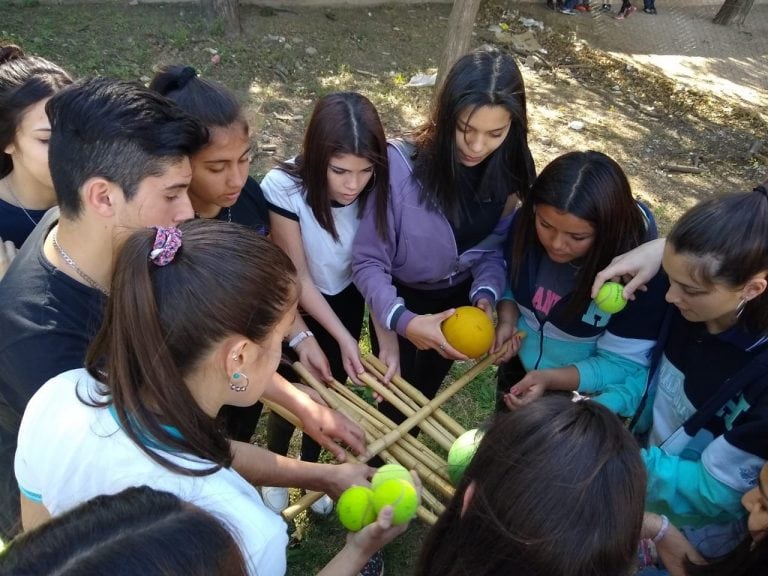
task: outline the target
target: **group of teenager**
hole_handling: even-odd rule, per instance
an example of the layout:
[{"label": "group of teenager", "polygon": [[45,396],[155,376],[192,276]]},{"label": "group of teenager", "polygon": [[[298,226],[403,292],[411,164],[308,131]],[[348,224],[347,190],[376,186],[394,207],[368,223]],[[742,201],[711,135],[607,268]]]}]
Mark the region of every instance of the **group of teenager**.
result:
[{"label": "group of teenager", "polygon": [[[344,91],[319,98],[297,155],[278,163],[259,184],[249,176],[251,149],[248,123],[233,93],[185,65],[160,68],[149,87],[100,77],[74,81],[59,67],[6,46],[0,54],[0,229],[10,266],[0,282],[0,513],[5,538],[24,528],[0,559],[11,573],[40,573],[79,558],[108,563],[118,549],[147,546],[184,513],[214,568],[196,568],[200,574],[284,574],[287,527],[276,513],[288,505],[287,486],[321,491],[334,498],[352,484],[366,484],[374,469],[364,464],[318,464],[321,446],[343,463],[346,448],[365,457],[364,434],[354,423],[323,405],[279,362],[290,354],[321,380],[357,381],[362,368],[359,343],[367,306],[374,350],[387,366],[386,381],[397,373],[433,398],[454,361],[468,359],[445,340],[440,324],[462,305],[476,305],[497,323],[493,352],[500,352],[497,413],[446,511],[423,544],[417,574],[632,574],[640,564],[662,564],[673,574],[754,574],[765,558],[768,523],[768,338],[768,191],[764,186],[703,201],[681,216],[666,239],[660,239],[650,207],[635,199],[620,164],[599,151],[571,152],[558,157],[536,174],[529,144],[524,78],[512,57],[496,50],[479,50],[461,57],[445,77],[427,123],[401,138],[387,140],[376,109],[365,96]],[[350,538],[322,574],[357,574],[381,547],[403,531],[385,507],[376,522]],[[294,413],[304,428],[300,461],[285,457],[293,426],[270,413],[266,451],[250,443],[264,397]],[[622,279],[629,302],[623,311],[607,314],[592,299],[608,279]],[[84,521],[110,525],[114,538],[82,537]],[[398,422],[405,418],[384,402],[378,408]],[[315,511],[328,513],[332,500],[319,500]],[[141,526],[144,536],[122,543]]]}]

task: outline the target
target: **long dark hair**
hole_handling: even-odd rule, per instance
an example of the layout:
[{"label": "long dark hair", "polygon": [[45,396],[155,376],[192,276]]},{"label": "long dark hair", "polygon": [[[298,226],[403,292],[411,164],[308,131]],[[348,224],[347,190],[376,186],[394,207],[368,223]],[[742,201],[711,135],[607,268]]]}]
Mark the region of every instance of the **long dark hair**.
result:
[{"label": "long dark hair", "polygon": [[373,176],[358,198],[358,217],[362,216],[365,204],[372,198],[375,203],[377,232],[383,237],[386,227],[386,214],[389,185],[387,150],[383,128],[376,108],[366,97],[354,92],[339,92],[326,95],[317,102],[306,130],[301,154],[297,156],[295,163],[281,162],[277,167],[300,181],[305,189],[307,202],[320,226],[337,241],[339,240],[332,214],[331,201],[328,191],[327,180],[328,165],[334,156],[350,154],[364,158],[373,164],[374,170]]},{"label": "long dark hair", "polygon": [[592,283],[597,272],[607,266],[614,257],[636,247],[643,242],[646,229],[644,218],[632,194],[628,179],[618,163],[603,153],[594,151],[568,153],[560,156],[546,166],[535,181],[530,192],[518,212],[512,253],[510,258],[512,274],[519,277],[531,245],[543,249],[536,233],[535,218],[536,206],[540,204],[550,205],[557,210],[571,214],[590,223],[595,231],[594,241],[577,276],[575,290],[564,312],[567,318],[581,312],[589,300]]},{"label": "long dark hair", "polygon": [[[205,475],[230,465],[232,459],[228,442],[211,418],[197,404],[185,382],[210,348],[228,336],[242,335],[257,343],[265,340],[297,299],[296,272],[290,258],[278,248],[249,228],[209,219],[201,219],[180,224],[184,242],[172,262],[159,268],[148,259],[155,237],[154,229],[141,230],[130,235],[117,256],[105,319],[86,356],[86,366],[93,377],[105,383],[105,391],[125,432],[151,458],[172,471],[190,475]],[[169,451],[206,459],[214,463],[213,467],[192,470],[172,462],[148,444],[161,445]],[[173,426],[179,434],[168,430],[166,426]]]},{"label": "long dark hair", "polygon": [[130,576],[138,574],[162,574],[166,576],[247,576],[247,568],[239,547],[225,526],[211,514],[168,493],[144,486],[130,488],[113,495],[98,496],[52,519],[34,530],[18,535],[0,554],[0,574],[11,575],[55,574],[59,576]]},{"label": "long dark hair", "polygon": [[[706,284],[721,283],[733,288],[739,288],[756,275],[768,271],[768,183],[757,187],[751,192],[729,194],[702,201],[686,212],[674,226],[666,240],[677,253],[694,257],[696,264],[693,275]],[[760,334],[768,333],[768,295],[764,292],[746,304],[738,320],[749,329]]]},{"label": "long dark hair", "polygon": [[24,113],[29,107],[51,96],[67,85],[72,83],[72,79],[62,68],[40,57],[26,56],[20,47],[13,45],[2,45],[0,49],[0,179],[13,170],[13,163],[10,155],[2,151],[13,142]]},{"label": "long dark hair", "polygon": [[[756,539],[751,535],[743,540],[734,550],[722,557],[709,559],[703,563],[694,563],[687,557],[684,562],[685,569],[687,576],[763,576],[768,565],[768,526],[763,529],[761,536]],[[756,487],[759,492],[760,498],[768,500],[768,464],[764,464],[758,477]]]},{"label": "long dark hair", "polygon": [[524,82],[520,71],[512,56],[497,50],[478,50],[465,55],[454,64],[447,76],[438,96],[429,121],[413,133],[412,138],[417,148],[413,172],[422,185],[422,200],[429,206],[438,206],[451,220],[457,221],[460,205],[459,190],[455,183],[461,166],[456,151],[456,126],[462,112],[485,106],[502,106],[511,115],[511,126],[504,142],[490,157],[477,195],[502,201],[515,192],[524,199],[535,175],[534,162],[528,146],[528,128]]},{"label": "long dark hair", "polygon": [[[642,523],[646,484],[646,474],[637,444],[618,418],[606,408],[591,401],[573,402],[560,394],[541,398],[522,410],[498,415],[484,436],[449,505],[427,537],[416,570],[417,576],[489,576],[501,574],[524,574],[554,576],[619,576],[631,573],[636,561],[636,550]],[[464,498],[471,484],[474,492],[463,513]]]},{"label": "long dark hair", "polygon": [[768,535],[764,535],[762,539],[755,542],[751,537],[744,540],[732,551],[725,556],[702,563],[695,563],[687,558],[683,561],[687,576],[764,576],[768,561]]}]

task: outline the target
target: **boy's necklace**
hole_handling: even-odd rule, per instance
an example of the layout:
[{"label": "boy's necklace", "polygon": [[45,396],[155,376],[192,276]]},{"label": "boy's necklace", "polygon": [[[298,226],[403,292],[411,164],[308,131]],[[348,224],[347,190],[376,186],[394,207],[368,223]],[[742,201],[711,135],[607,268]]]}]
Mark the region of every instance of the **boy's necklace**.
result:
[{"label": "boy's necklace", "polygon": [[52,241],[53,245],[59,253],[63,260],[91,287],[98,290],[107,295],[109,295],[109,291],[82,270],[79,267],[76,263],[58,243],[55,229],[52,234]]}]

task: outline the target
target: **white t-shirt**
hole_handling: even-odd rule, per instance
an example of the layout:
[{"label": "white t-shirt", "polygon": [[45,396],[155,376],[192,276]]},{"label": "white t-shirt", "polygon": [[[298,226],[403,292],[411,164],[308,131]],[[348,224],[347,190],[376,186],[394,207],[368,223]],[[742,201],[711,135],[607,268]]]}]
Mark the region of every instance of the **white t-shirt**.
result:
[{"label": "white t-shirt", "polygon": [[331,235],[320,226],[306,200],[306,193],[301,183],[279,169],[270,170],[261,183],[261,187],[271,210],[280,215],[297,221],[300,226],[302,240],[308,269],[316,286],[321,293],[331,296],[339,293],[351,283],[352,277],[351,265],[352,261],[351,249],[353,240],[359,225],[358,212],[358,200],[347,206],[333,206],[331,210],[339,241],[335,241]]},{"label": "white t-shirt", "polygon": [[[196,477],[176,474],[149,458],[120,428],[112,409],[89,406],[79,400],[76,394],[85,399],[103,399],[97,395],[96,382],[83,368],[66,372],[48,381],[29,401],[21,423],[15,460],[15,473],[21,491],[29,499],[42,503],[52,515],[57,515],[95,496],[113,494],[133,486],[145,485],[174,494],[213,514],[229,527],[246,559],[250,574],[261,576],[282,576],[286,570],[286,549],[288,541],[286,525],[278,515],[265,507],[256,489],[232,469],[222,469],[211,475]],[[210,468],[210,462],[192,457],[184,458],[164,452],[173,462],[189,468]]]}]

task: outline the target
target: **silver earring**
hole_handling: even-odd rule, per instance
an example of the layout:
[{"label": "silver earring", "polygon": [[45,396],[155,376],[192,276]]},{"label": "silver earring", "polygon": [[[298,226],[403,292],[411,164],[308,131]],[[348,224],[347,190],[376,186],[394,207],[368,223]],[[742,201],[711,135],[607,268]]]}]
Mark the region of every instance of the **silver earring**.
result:
[{"label": "silver earring", "polygon": [[[230,379],[229,382],[230,389],[236,392],[244,392],[248,387],[250,383],[248,377],[245,373],[239,372],[235,372]],[[243,380],[246,381],[244,385],[242,384]]]},{"label": "silver earring", "polygon": [[742,297],[741,301],[739,303],[736,308],[736,318],[739,319],[744,311],[746,305],[748,301],[747,299]]}]

